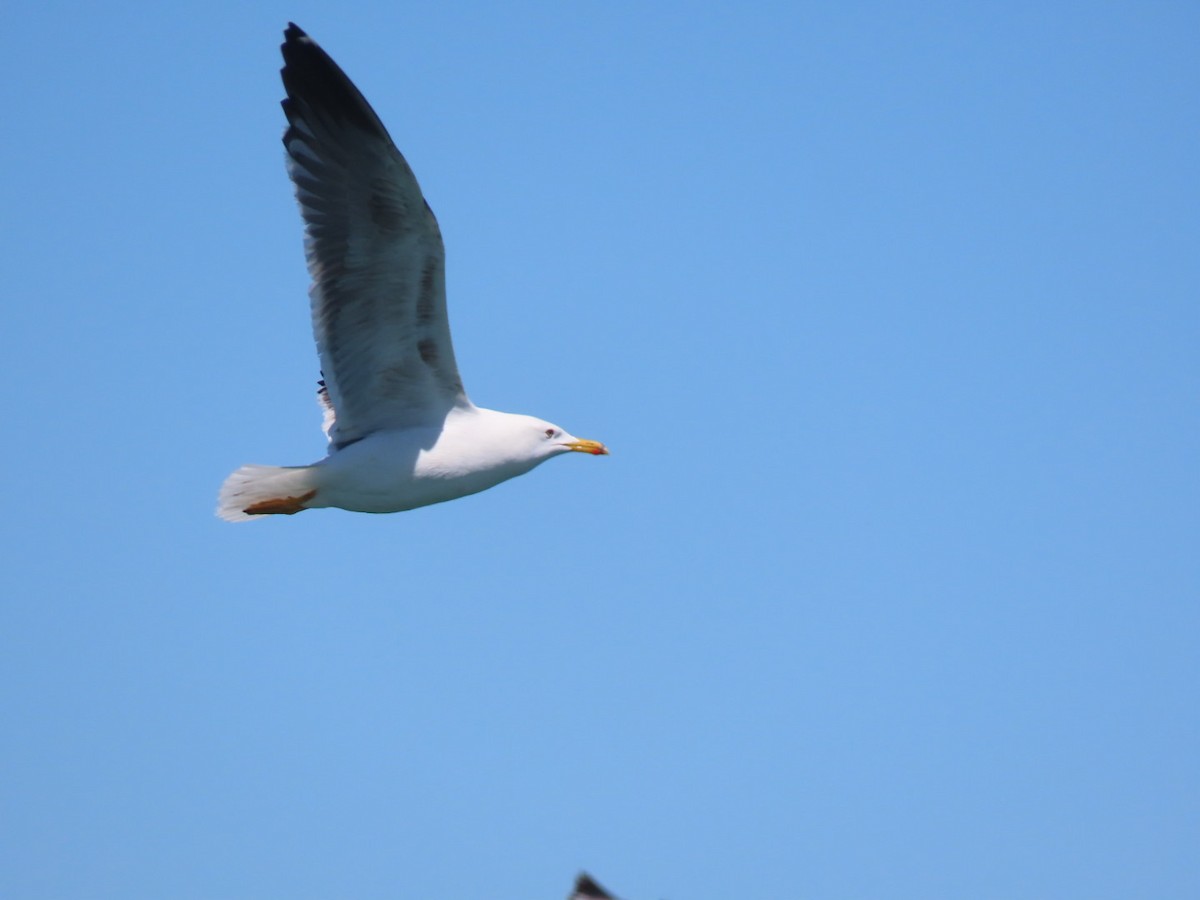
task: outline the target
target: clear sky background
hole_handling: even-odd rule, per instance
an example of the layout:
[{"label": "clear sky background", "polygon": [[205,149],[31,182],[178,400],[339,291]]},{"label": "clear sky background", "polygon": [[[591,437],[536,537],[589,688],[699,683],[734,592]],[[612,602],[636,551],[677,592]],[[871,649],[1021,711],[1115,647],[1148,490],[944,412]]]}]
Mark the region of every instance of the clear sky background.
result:
[{"label": "clear sky background", "polygon": [[[18,898],[561,898],[581,867],[628,900],[1200,897],[1200,8],[1195,3],[23,3],[6,11],[1,69],[5,296],[0,315],[8,378],[0,574],[0,896]],[[476,403],[539,415],[613,448],[610,459],[572,455],[475,498],[388,517],[325,511],[235,526],[213,517],[217,486],[241,462],[304,464],[322,456],[299,218],[283,168],[279,40],[289,18],[308,30],[362,87],[416,171],[446,235],[451,315],[461,372]]]}]

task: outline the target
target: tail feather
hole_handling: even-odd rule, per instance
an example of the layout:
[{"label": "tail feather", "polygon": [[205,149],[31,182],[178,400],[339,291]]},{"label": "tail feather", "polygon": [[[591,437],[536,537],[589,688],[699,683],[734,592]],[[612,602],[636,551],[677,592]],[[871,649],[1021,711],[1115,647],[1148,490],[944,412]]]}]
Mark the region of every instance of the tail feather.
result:
[{"label": "tail feather", "polygon": [[313,466],[285,467],[257,465],[244,465],[231,474],[225,481],[220,490],[216,513],[222,519],[233,522],[255,519],[274,514],[293,514],[306,508],[305,504],[315,496],[316,491]]}]

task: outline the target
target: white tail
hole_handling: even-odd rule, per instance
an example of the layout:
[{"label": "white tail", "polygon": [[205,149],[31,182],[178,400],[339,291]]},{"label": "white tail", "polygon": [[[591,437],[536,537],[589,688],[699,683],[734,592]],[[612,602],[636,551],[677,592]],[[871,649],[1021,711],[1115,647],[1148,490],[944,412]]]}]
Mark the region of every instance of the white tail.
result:
[{"label": "white tail", "polygon": [[222,485],[219,495],[217,515],[228,522],[245,521],[275,514],[293,514],[306,508],[304,504],[316,495],[314,466],[284,467],[257,465],[244,465],[231,474]]}]

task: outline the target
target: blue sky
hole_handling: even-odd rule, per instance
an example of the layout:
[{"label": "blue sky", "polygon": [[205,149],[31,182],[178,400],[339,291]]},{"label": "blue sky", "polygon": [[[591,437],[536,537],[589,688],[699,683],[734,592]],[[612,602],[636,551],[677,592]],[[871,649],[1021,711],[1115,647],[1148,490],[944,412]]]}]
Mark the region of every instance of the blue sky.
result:
[{"label": "blue sky", "polygon": [[[1,73],[7,298],[0,313],[9,373],[0,585],[0,895],[27,898],[559,898],[582,867],[626,899],[1198,896],[1200,892],[1200,426],[1200,99],[1200,10],[1188,3],[838,4],[46,4],[10,10]],[[311,32],[367,94],[418,175],[446,235],[451,316],[461,373],[476,403],[545,417],[613,448],[612,458],[570,456],[478,497],[385,518],[326,511],[234,527],[212,516],[217,486],[241,462],[304,464],[322,455],[298,216],[283,169],[278,42],[289,18]]]}]

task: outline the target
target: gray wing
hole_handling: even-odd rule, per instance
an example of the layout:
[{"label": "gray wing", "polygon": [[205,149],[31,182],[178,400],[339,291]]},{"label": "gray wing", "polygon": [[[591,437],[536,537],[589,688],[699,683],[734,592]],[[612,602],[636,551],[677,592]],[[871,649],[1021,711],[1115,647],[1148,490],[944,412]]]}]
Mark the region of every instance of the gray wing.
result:
[{"label": "gray wing", "polygon": [[285,30],[283,81],[288,96],[282,103],[289,125],[283,137],[289,168],[305,223],[307,263],[313,282],[310,292],[313,325],[327,400],[336,415],[328,436],[336,449],[378,430],[439,422],[453,405],[468,405],[455,362],[446,310],[443,242],[438,225],[412,172],[368,102],[332,59],[293,23]]}]

